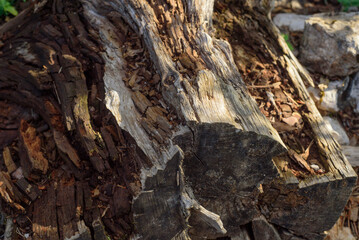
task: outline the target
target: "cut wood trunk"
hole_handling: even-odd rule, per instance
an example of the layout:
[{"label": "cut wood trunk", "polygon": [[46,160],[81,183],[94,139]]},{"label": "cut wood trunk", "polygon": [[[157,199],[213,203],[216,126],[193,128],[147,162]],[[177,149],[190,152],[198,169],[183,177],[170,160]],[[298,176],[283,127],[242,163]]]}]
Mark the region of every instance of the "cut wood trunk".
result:
[{"label": "cut wood trunk", "polygon": [[[4,145],[2,171],[5,184],[1,188],[1,198],[10,206],[5,210],[26,227],[24,233],[31,233],[35,239],[180,239],[214,239],[218,237],[249,238],[253,229],[255,239],[259,239],[263,228],[277,238],[281,232],[289,230],[294,234],[314,239],[334,224],[344,206],[356,179],[356,175],[325,126],[321,117],[305,88],[303,81],[311,83],[311,78],[290,52],[269,18],[270,1],[237,1],[229,4],[219,1],[214,9],[214,1],[146,1],[142,0],[78,1],[53,0],[34,3],[31,7],[0,27],[0,36],[3,43],[0,56],[0,86],[0,129],[5,132],[19,129],[17,138],[2,142],[0,131],[0,147]],[[286,153],[294,151],[281,136],[262,112],[248,90],[241,74],[240,65],[264,61],[279,70],[278,76],[287,79],[297,95],[295,100],[304,102],[301,112],[313,134],[323,171],[319,174],[307,167],[300,176],[293,174],[301,169],[284,170],[284,165],[291,161]],[[247,33],[247,39],[256,39],[256,48],[234,35],[231,42],[214,36],[217,25],[212,25],[213,11],[216,19],[224,14],[232,16],[238,32]],[[230,9],[231,4],[236,4],[241,14]],[[256,26],[255,30],[247,28],[252,23]],[[260,60],[252,56],[263,56]],[[309,166],[303,159],[302,165]],[[28,114],[15,114],[20,111]]]}]

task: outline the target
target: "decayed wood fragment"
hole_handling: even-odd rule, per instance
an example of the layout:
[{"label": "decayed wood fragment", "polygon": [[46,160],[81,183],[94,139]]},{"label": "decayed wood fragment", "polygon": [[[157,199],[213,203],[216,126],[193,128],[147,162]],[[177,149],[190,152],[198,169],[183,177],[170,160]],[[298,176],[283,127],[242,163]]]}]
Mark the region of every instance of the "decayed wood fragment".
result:
[{"label": "decayed wood fragment", "polygon": [[7,173],[3,172],[0,172],[0,194],[3,200],[11,206],[20,211],[23,212],[25,211],[24,207],[23,207],[18,203],[22,201],[23,196],[22,195],[14,185],[11,181],[10,177]]},{"label": "decayed wood fragment", "polygon": [[62,153],[67,155],[67,156],[77,168],[81,168],[80,159],[76,151],[71,145],[66,137],[61,133],[55,130],[54,132],[53,130],[54,137],[53,135],[56,144],[58,148]]},{"label": "decayed wood fragment", "polygon": [[20,177],[22,178],[15,180],[15,184],[21,192],[22,191],[27,197],[28,195],[29,200],[34,201],[40,196],[40,192],[37,188],[36,186],[32,186],[24,177]]},{"label": "decayed wood fragment", "polygon": [[36,133],[36,129],[23,120],[20,127],[20,143],[21,141],[20,147],[22,155],[21,158],[21,164],[23,167],[24,172],[26,176],[30,175],[35,171],[39,172],[42,174],[46,174],[48,169],[48,161],[45,157],[41,150],[42,143],[40,139]]},{"label": "decayed wood fragment", "polygon": [[7,147],[6,146],[3,150],[3,156],[4,162],[7,168],[7,170],[10,174],[16,170],[17,168],[11,156],[10,149]]},{"label": "decayed wood fragment", "polygon": [[67,184],[60,184],[58,187],[57,185],[56,194],[57,218],[59,230],[60,239],[91,239],[91,232],[85,224],[77,215],[76,192],[75,185],[71,182]]}]

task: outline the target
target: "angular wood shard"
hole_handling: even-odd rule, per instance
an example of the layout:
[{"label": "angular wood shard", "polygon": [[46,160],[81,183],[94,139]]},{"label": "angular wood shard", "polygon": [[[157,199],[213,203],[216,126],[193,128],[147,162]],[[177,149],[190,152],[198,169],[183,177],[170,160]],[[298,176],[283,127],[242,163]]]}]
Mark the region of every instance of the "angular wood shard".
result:
[{"label": "angular wood shard", "polygon": [[21,163],[26,174],[28,175],[35,171],[39,172],[46,175],[48,168],[48,162],[44,155],[42,151],[41,139],[37,136],[36,129],[22,119],[20,129],[20,137],[21,141],[20,147],[22,155],[21,159]]}]

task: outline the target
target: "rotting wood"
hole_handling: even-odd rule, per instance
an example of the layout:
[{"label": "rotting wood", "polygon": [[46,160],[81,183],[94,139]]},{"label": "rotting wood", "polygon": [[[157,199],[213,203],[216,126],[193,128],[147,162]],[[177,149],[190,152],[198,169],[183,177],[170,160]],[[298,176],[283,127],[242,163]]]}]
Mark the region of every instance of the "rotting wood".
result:
[{"label": "rotting wood", "polygon": [[4,162],[6,166],[7,170],[10,174],[16,170],[17,168],[11,156],[10,149],[7,147],[6,146],[3,150],[3,156]]},{"label": "rotting wood", "polygon": [[40,138],[37,136],[36,129],[29,124],[23,120],[20,127],[20,146],[19,146],[21,154],[21,164],[23,168],[26,177],[33,175],[36,171],[42,174],[46,174],[48,169],[48,161],[45,157],[41,150],[42,144]]},{"label": "rotting wood", "polygon": [[12,206],[16,209],[21,211],[23,212],[26,210],[18,203],[22,201],[22,196],[21,194],[11,181],[10,177],[7,173],[3,172],[0,172],[0,193],[3,200]]},{"label": "rotting wood", "polygon": [[77,168],[81,168],[80,159],[76,151],[69,142],[67,138],[61,133],[55,130],[53,132],[54,136],[53,137],[56,144],[56,145],[60,151],[67,155],[67,156]]},{"label": "rotting wood", "polygon": [[56,211],[56,191],[54,186],[50,186],[40,199],[34,202],[34,209],[32,221],[33,222],[32,226],[33,236],[34,239],[44,239],[55,240],[59,239],[57,220]]},{"label": "rotting wood", "polygon": [[[34,238],[60,239],[64,237],[106,239],[109,235],[114,238],[173,239],[232,237],[243,235],[244,229],[255,218],[262,214],[279,227],[288,228],[314,239],[322,229],[328,227],[341,209],[331,204],[323,215],[318,214],[326,204],[314,209],[319,198],[330,204],[337,191],[328,190],[339,189],[344,194],[337,198],[339,205],[344,202],[355,178],[350,167],[325,129],[319,126],[315,132],[316,144],[310,149],[320,149],[325,156],[321,162],[326,173],[306,175],[296,169],[305,179],[298,179],[288,168],[286,156],[278,155],[286,150],[285,143],[250,96],[240,75],[229,43],[214,37],[212,23],[213,1],[186,1],[149,2],[144,0],[98,1],[54,1],[47,2],[37,14],[30,14],[32,7],[7,24],[0,28],[3,44],[0,59],[0,100],[20,104],[27,111],[39,114],[25,121],[38,130],[35,138],[46,139],[50,146],[40,150],[48,161],[47,171],[33,171],[22,179],[27,184],[18,184],[20,190],[29,184],[42,192],[35,196],[31,192],[26,194],[33,202],[32,230]],[[301,77],[310,83],[310,78],[288,50],[276,41],[282,41],[268,21],[269,1],[247,2],[242,7],[253,22],[262,23],[271,34],[268,55],[258,55],[262,60],[280,56],[281,70],[288,73],[281,84],[273,83],[273,94],[290,80],[297,91],[301,102],[292,92],[286,94],[300,117],[306,120],[306,127],[314,128],[322,120],[314,105],[307,99]],[[277,106],[276,114],[291,114],[288,103],[274,100],[270,103]],[[13,151],[14,164],[28,171],[28,167],[22,164],[24,157]],[[305,212],[320,217],[303,222],[292,213],[303,216]],[[16,146],[17,139],[11,138],[4,146]],[[18,168],[11,176],[13,180],[22,175]],[[305,153],[309,147],[305,144],[296,154]],[[1,188],[7,198],[8,188]],[[307,226],[312,220],[318,221],[312,226]],[[257,33],[248,31],[244,37]],[[270,184],[279,174],[281,178]],[[328,223],[320,222],[328,216]],[[287,55],[281,54],[279,45]],[[265,66],[259,63],[252,68]],[[44,210],[52,212],[45,216]]]},{"label": "rotting wood", "polygon": [[40,196],[40,192],[36,187],[31,185],[24,177],[20,177],[22,178],[15,180],[15,184],[21,192],[22,191],[27,197],[28,195],[29,200],[34,201]]}]

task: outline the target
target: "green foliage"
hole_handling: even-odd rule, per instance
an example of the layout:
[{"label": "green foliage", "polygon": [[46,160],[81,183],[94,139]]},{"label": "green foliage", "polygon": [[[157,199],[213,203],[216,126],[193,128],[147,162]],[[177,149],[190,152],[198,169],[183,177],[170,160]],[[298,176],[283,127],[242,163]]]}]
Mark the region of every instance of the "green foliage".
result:
[{"label": "green foliage", "polygon": [[286,42],[290,50],[293,51],[294,49],[294,48],[290,41],[289,36],[288,34],[282,34],[282,36]]},{"label": "green foliage", "polygon": [[13,2],[8,0],[0,0],[0,16],[8,16],[6,15],[10,14],[14,16],[16,16],[18,13],[14,6],[13,7]]},{"label": "green foliage", "polygon": [[339,4],[340,2],[343,7],[344,11],[347,11],[349,7],[355,6],[359,6],[359,0],[338,0]]}]

